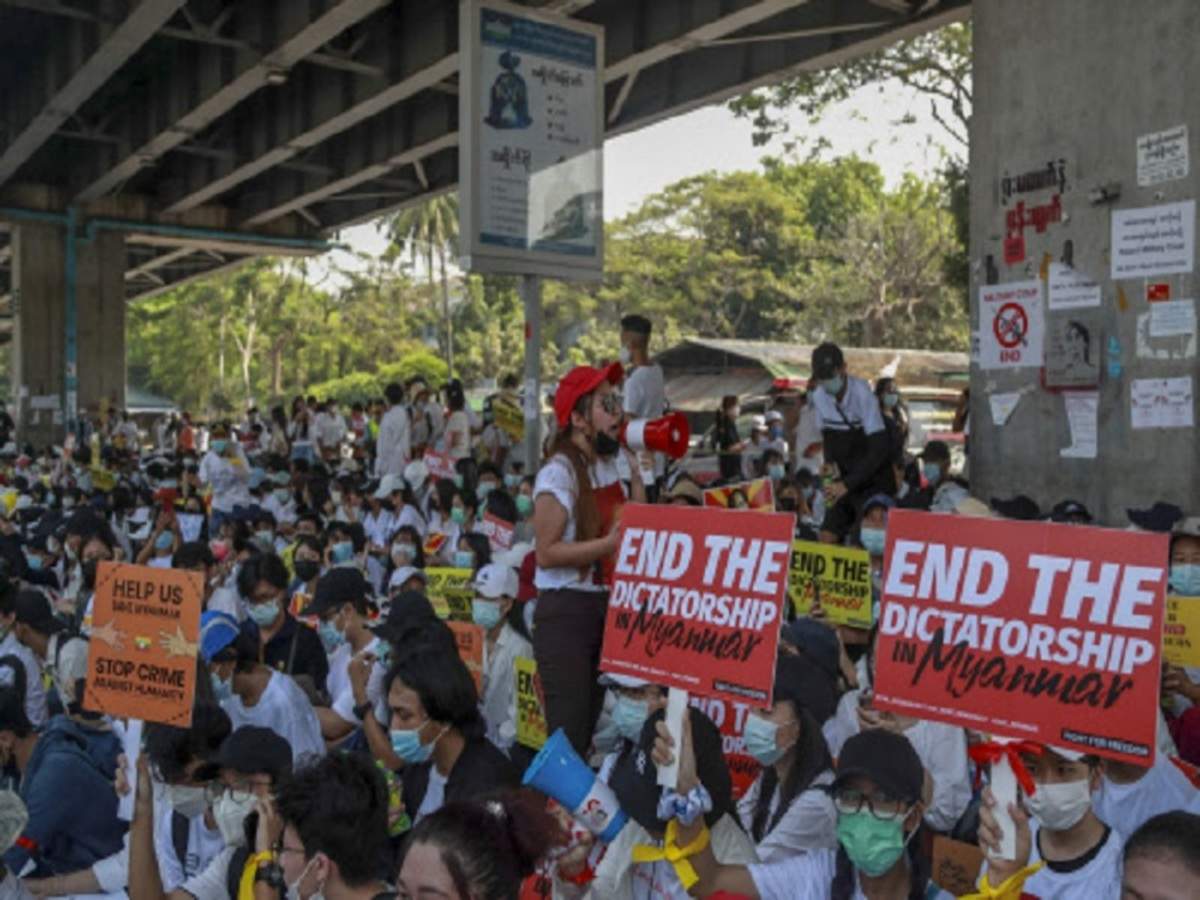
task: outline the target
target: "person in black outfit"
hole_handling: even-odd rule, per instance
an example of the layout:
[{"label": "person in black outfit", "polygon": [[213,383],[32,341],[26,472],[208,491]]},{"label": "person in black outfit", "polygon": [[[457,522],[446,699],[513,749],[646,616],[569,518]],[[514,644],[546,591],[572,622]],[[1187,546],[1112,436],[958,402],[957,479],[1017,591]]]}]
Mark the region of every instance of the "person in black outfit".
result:
[{"label": "person in black outfit", "polygon": [[745,443],[740,438],[736,423],[739,412],[738,399],[735,395],[726,395],[723,399],[720,407],[717,412],[714,440],[718,451],[720,478],[727,482],[740,480],[742,469],[741,452]]},{"label": "person in black outfit", "polygon": [[485,738],[486,726],[480,714],[475,682],[459,656],[451,633],[446,629],[444,634],[431,628],[408,652],[403,654],[385,676],[393,750],[404,763],[402,771],[403,800],[407,813],[414,822],[438,810],[444,803],[473,800],[498,789],[518,786],[519,774],[505,755]]}]

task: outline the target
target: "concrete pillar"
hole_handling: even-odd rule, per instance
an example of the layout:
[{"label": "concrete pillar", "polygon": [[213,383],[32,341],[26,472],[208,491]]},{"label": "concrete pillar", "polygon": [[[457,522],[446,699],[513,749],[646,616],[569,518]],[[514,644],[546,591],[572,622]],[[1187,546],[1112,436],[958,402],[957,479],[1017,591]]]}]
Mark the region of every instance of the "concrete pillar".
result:
[{"label": "concrete pillar", "polygon": [[[63,226],[23,223],[13,228],[13,292],[14,320],[12,362],[20,438],[37,446],[62,442],[66,427],[66,294],[67,264]],[[124,238],[120,233],[101,232],[94,241],[76,241],[76,329],[78,404],[80,412],[96,413],[102,404],[122,408],[125,401],[125,365]]]},{"label": "concrete pillar", "polygon": [[[1046,510],[1064,497],[1083,501],[1105,525],[1127,526],[1126,509],[1164,500],[1200,514],[1200,458],[1195,427],[1134,429],[1131,420],[1131,380],[1188,377],[1200,389],[1194,339],[1189,353],[1139,351],[1139,317],[1146,317],[1148,285],[1165,284],[1173,300],[1200,297],[1197,272],[1114,281],[1110,277],[1111,212],[1193,199],[1200,193],[1200,154],[1192,148],[1187,177],[1139,187],[1137,138],[1186,124],[1191,139],[1200,136],[1200,109],[1188,87],[1200,83],[1200,5],[1191,0],[1132,3],[1120,0],[975,0],[974,5],[974,102],[970,152],[972,322],[984,335],[993,328],[992,316],[980,321],[979,288],[990,280],[1001,283],[1040,279],[1047,261],[1058,263],[1071,253],[1075,269],[1101,286],[1101,306],[1071,311],[1044,310],[1048,333],[1083,315],[1092,327],[1089,355],[1099,365],[1098,450],[1094,460],[1060,453],[1072,443],[1064,393],[1045,389],[1040,368],[984,370],[972,362],[970,436],[972,490],[982,498],[1028,493]],[[1005,237],[1015,205],[1024,201],[1027,215],[1040,206],[1043,230],[1025,226],[1023,252],[1011,243],[1013,262],[1005,263]],[[988,396],[1000,392],[1021,392],[1018,405],[1004,426],[993,423]],[[1062,160],[1062,179],[1025,179],[1025,192],[1003,196],[1004,179],[1057,167]],[[1104,187],[1120,192],[1114,201],[1102,196]],[[1062,216],[1053,215],[1056,197]]]}]

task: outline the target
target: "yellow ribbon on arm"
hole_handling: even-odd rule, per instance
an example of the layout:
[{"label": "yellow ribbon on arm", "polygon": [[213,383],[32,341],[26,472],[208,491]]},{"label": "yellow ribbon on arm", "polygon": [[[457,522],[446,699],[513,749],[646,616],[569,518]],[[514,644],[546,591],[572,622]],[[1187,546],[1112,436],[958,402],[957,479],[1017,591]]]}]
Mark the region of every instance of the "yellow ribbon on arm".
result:
[{"label": "yellow ribbon on arm", "polygon": [[671,864],[685,890],[689,889],[700,879],[688,859],[705,849],[709,842],[710,834],[706,825],[693,842],[681,848],[676,842],[678,830],[678,821],[672,818],[667,824],[663,848],[650,845],[635,845],[632,850],[632,859],[634,863],[653,862],[665,860]]}]

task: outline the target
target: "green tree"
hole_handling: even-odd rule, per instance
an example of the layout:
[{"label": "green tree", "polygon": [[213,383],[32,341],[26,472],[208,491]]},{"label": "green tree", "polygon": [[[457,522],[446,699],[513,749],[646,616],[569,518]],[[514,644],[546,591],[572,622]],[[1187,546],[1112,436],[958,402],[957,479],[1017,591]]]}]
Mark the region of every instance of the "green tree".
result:
[{"label": "green tree", "polygon": [[446,193],[399,212],[382,226],[393,246],[388,251],[393,255],[408,254],[414,262],[423,262],[431,288],[440,280],[443,330],[442,339],[446,363],[451,372],[455,372],[453,319],[451,315],[450,282],[448,271],[448,258],[457,244],[459,227],[457,197],[455,193]]}]

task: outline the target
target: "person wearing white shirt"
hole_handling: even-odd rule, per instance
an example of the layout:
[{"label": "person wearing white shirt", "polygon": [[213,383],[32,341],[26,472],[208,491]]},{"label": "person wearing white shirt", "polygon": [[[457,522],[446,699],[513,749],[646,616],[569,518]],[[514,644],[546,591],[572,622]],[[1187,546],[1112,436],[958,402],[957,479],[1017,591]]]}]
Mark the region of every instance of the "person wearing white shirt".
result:
[{"label": "person wearing white shirt", "polygon": [[483,628],[486,640],[481,710],[487,726],[487,738],[508,754],[515,742],[517,727],[515,661],[518,657],[533,658],[533,647],[520,609],[515,605],[520,582],[514,568],[501,563],[491,563],[478,569],[474,581],[475,596],[472,602],[472,617],[475,624]]},{"label": "person wearing white shirt", "polygon": [[344,739],[360,726],[369,706],[360,707],[355,702],[349,671],[352,660],[367,657],[372,663],[373,671],[368,686],[371,708],[383,699],[382,682],[389,647],[369,629],[368,584],[356,570],[345,568],[333,568],[318,579],[312,602],[300,614],[305,617],[314,616],[320,620],[318,631],[329,657],[329,673],[326,680],[326,689],[331,701],[331,707],[317,709],[323,736],[330,743]]},{"label": "person wearing white shirt", "polygon": [[337,402],[331,399],[324,404],[314,420],[314,429],[317,442],[319,455],[327,462],[335,462],[339,459],[341,446],[347,432],[347,427],[344,419],[337,408]]},{"label": "person wearing white shirt", "polygon": [[297,512],[294,495],[290,485],[290,475],[285,471],[277,471],[270,476],[271,492],[263,499],[262,508],[273,516],[280,530],[290,533],[296,522]]},{"label": "person wearing white shirt", "polygon": [[1126,840],[1147,821],[1157,815],[1176,810],[1182,810],[1200,817],[1200,791],[1195,780],[1197,771],[1186,763],[1165,755],[1161,752],[1156,753],[1154,762],[1148,767],[1106,759],[1100,789],[1093,795],[1093,806],[1098,817],[1113,828]]},{"label": "person wearing white shirt", "polygon": [[209,611],[201,615],[201,654],[209,669],[214,695],[229,716],[235,730],[250,725],[269,728],[288,742],[295,762],[309,755],[323,756],[325,750],[319,721],[309,699],[290,676],[277,672],[259,662],[259,643],[253,632],[239,627],[234,619],[226,613]]},{"label": "person wearing white shirt", "polygon": [[[620,321],[620,359],[626,370],[623,392],[623,405],[627,416],[632,419],[657,419],[666,412],[665,382],[661,367],[651,362],[648,351],[653,324],[641,315],[628,315]],[[661,453],[651,453],[649,457],[650,466],[640,459],[642,480],[647,487],[653,487],[665,474],[665,456]],[[648,491],[650,503],[656,500],[654,491]]]},{"label": "person wearing white shirt", "polygon": [[389,408],[380,421],[379,432],[376,444],[375,476],[381,478],[390,475],[401,475],[410,461],[412,449],[412,431],[409,412],[404,405],[404,390],[398,383],[392,382],[385,387],[385,394]]},{"label": "person wearing white shirt", "polygon": [[250,468],[241,446],[229,440],[228,431],[223,425],[216,425],[213,430],[209,449],[200,461],[198,474],[202,484],[210,486],[212,490],[212,532],[216,533],[222,520],[232,516],[236,507],[251,505],[249,490]]},{"label": "person wearing white shirt", "polygon": [[454,462],[473,456],[473,443],[471,422],[467,411],[465,394],[462,384],[457,378],[448,383],[446,390],[449,413],[444,430],[444,450]]},{"label": "person wearing white shirt", "polygon": [[[16,634],[16,591],[14,586],[6,583],[4,592],[0,594],[0,631],[4,636],[0,643],[0,657],[15,656],[24,670],[25,696],[25,711],[30,724],[39,729],[46,721],[48,716],[45,686],[38,661],[31,650],[19,641]],[[7,674],[0,668],[0,684],[12,684],[16,679],[15,673]]]}]

